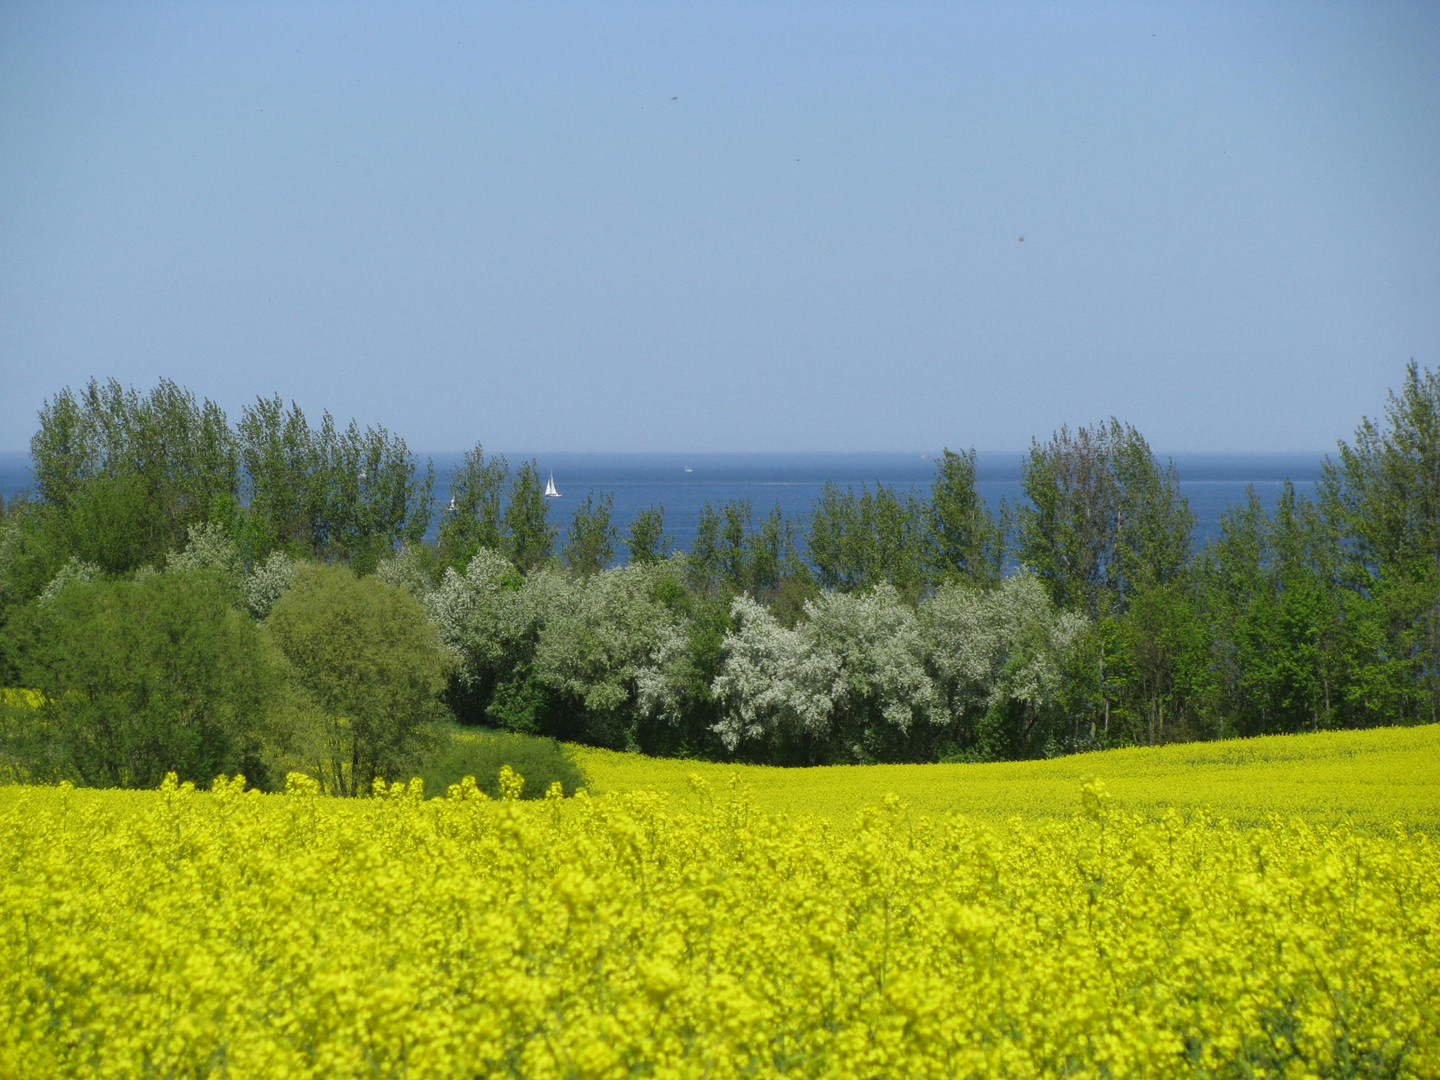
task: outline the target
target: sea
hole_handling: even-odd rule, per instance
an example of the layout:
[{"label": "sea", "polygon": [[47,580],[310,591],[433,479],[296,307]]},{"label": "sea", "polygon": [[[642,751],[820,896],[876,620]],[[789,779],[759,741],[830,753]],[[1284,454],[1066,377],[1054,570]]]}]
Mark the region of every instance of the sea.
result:
[{"label": "sea", "polygon": [[[588,494],[613,497],[613,521],[623,536],[636,516],[649,507],[661,505],[672,551],[691,548],[702,508],[748,499],[756,522],[778,505],[784,515],[802,524],[827,483],[858,492],[878,485],[925,497],[933,480],[938,452],[909,452],[783,452],[675,453],[529,452],[504,454],[513,472],[523,461],[535,461],[542,481],[552,476],[561,497],[547,502],[562,542],[572,514]],[[1219,534],[1220,515],[1232,504],[1243,503],[1251,486],[1266,507],[1273,507],[1288,479],[1303,496],[1314,497],[1325,455],[1319,452],[1249,453],[1193,452],[1156,456],[1175,463],[1181,489],[1198,518],[1193,540],[1198,548]],[[1003,502],[1022,503],[1021,453],[980,452],[976,455],[977,489],[994,512]],[[0,452],[0,496],[8,498],[32,485],[27,452]],[[422,467],[428,458],[436,469],[435,507],[449,503],[449,475],[464,456],[460,451],[416,455]],[[624,544],[617,545],[617,561],[623,561]]]}]

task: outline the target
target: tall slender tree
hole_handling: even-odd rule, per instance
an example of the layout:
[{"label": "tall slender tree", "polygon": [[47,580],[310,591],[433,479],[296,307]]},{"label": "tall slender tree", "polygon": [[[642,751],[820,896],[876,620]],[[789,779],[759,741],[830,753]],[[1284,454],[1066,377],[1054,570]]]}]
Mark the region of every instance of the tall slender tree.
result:
[{"label": "tall slender tree", "polygon": [[614,557],[614,547],[618,534],[612,522],[613,494],[609,493],[599,497],[590,492],[575,510],[562,549],[562,557],[566,565],[586,576],[593,575],[608,566]]},{"label": "tall slender tree", "polygon": [[1022,466],[1022,482],[1029,504],[1019,510],[1020,559],[1043,579],[1057,603],[1064,607],[1080,608],[1095,618],[1124,610],[1130,594],[1142,580],[1158,585],[1174,579],[1187,560],[1196,518],[1180,491],[1173,463],[1161,466],[1138,431],[1111,418],[1110,422],[1072,432],[1064,427],[1045,444],[1034,442]]},{"label": "tall slender tree", "polygon": [[217,517],[229,520],[236,506],[239,466],[234,435],[221,408],[163,378],[148,395],[113,381],[91,380],[79,394],[67,388],[45,403],[30,447],[37,495],[60,546],[113,572],[124,572],[143,564],[158,562],[165,552],[184,546],[189,526]]},{"label": "tall slender tree", "polygon": [[[1392,720],[1440,721],[1440,372],[1421,369],[1411,360],[1400,394],[1390,393],[1383,423],[1365,418],[1355,433],[1353,446],[1340,441],[1337,460],[1327,460],[1322,471],[1321,500],[1348,540],[1346,578],[1357,599],[1356,617],[1372,627],[1373,648],[1362,664],[1372,675],[1370,687],[1360,691],[1366,701],[1394,711]],[[1373,682],[1374,673],[1389,671],[1383,688]]]},{"label": "tall slender tree", "polygon": [[937,462],[929,503],[928,534],[931,572],[937,580],[956,578],[984,585],[993,585],[999,581],[1003,554],[1003,532],[980,495],[976,485],[976,456],[973,448],[957,453],[945,448]]},{"label": "tall slender tree", "polygon": [[533,459],[521,465],[512,484],[510,498],[504,514],[503,523],[506,536],[506,553],[513,564],[525,574],[551,562],[558,528],[547,521],[548,507],[536,463]]},{"label": "tall slender tree", "polygon": [[504,456],[486,457],[482,446],[478,442],[451,474],[449,485],[451,501],[441,512],[437,542],[441,561],[461,571],[481,548],[497,551],[503,550],[502,510],[504,503],[504,487],[510,470]]},{"label": "tall slender tree", "polygon": [[640,512],[632,522],[625,541],[629,554],[629,562],[637,564],[647,564],[657,562],[666,557],[671,539],[664,531],[664,504],[657,504]]}]

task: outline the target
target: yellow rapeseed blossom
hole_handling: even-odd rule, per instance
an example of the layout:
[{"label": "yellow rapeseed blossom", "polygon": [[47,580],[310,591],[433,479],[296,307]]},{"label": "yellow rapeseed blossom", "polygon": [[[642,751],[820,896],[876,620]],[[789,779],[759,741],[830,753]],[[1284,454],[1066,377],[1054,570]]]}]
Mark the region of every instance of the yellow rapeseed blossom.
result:
[{"label": "yellow rapeseed blossom", "polygon": [[1067,815],[1024,813],[1012,792],[1008,819],[922,811],[924,784],[913,780],[833,826],[824,815],[787,816],[762,809],[744,779],[730,787],[689,762],[676,791],[637,790],[524,802],[512,771],[503,800],[488,800],[470,780],[427,802],[421,783],[377,784],[370,800],[334,800],[296,773],[282,795],[247,791],[241,778],[219,778],[209,792],[170,779],[155,793],[0,787],[0,1077],[745,1077],[1434,1077],[1440,1074],[1440,859],[1430,832],[1375,817],[1314,821],[1277,813],[1238,825],[1222,801],[1215,810],[1137,805],[1123,769],[1094,755],[1071,784]]},{"label": "yellow rapeseed blossom", "polygon": [[1098,775],[1119,807],[1156,818],[1171,806],[1193,814],[1206,806],[1238,823],[1261,823],[1270,812],[1330,824],[1348,821],[1364,827],[1386,828],[1395,823],[1440,834],[1440,724],[1409,728],[1388,728],[1132,748],[1043,760],[986,764],[852,765],[800,769],[657,759],[586,747],[570,747],[589,779],[592,793],[649,788],[684,795],[696,779],[720,787],[737,771],[761,809],[793,816],[825,816],[844,829],[859,809],[891,792],[900,793],[916,812],[932,815],[958,812],[1000,824],[1012,816],[1067,818],[1075,809],[1078,786]]}]

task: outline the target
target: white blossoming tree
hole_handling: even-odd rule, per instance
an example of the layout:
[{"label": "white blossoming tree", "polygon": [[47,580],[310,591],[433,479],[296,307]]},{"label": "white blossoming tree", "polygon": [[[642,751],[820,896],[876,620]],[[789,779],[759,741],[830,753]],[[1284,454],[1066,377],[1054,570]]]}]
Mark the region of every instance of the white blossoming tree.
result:
[{"label": "white blossoming tree", "polygon": [[1090,623],[1083,614],[1059,611],[1036,575],[1022,571],[1003,580],[996,588],[983,590],[956,583],[945,584],[919,608],[918,618],[937,688],[961,736],[980,756],[1022,756],[1040,751],[1048,734],[1047,724],[1055,719],[1065,687],[1067,663]]}]

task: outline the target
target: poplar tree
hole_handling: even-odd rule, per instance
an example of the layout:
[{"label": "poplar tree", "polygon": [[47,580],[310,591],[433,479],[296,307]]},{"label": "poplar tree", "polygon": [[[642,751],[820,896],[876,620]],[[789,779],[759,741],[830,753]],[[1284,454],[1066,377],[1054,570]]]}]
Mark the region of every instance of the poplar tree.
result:
[{"label": "poplar tree", "polygon": [[1034,442],[1022,465],[1022,483],[1029,505],[1019,508],[1020,560],[1040,576],[1058,604],[1099,617],[1123,611],[1132,592],[1143,581],[1161,585],[1175,578],[1187,561],[1196,517],[1181,493],[1173,462],[1161,467],[1139,431],[1112,418],[1109,423],[1074,431],[1064,427],[1045,443]]},{"label": "poplar tree", "polygon": [[1353,691],[1361,710],[1381,712],[1387,722],[1440,722],[1440,372],[1422,370],[1411,360],[1400,394],[1390,393],[1383,423],[1366,418],[1356,430],[1353,444],[1338,443],[1338,459],[1324,462],[1320,499],[1346,539],[1345,581],[1355,596],[1353,613],[1371,642],[1353,662],[1368,675]]},{"label": "poplar tree", "polygon": [[562,550],[562,557],[566,565],[585,576],[596,574],[609,565],[614,555],[614,545],[618,535],[612,523],[613,494],[597,496],[590,492],[574,512]]},{"label": "poplar tree", "polygon": [[536,462],[532,460],[521,465],[512,484],[510,497],[503,519],[507,557],[524,574],[547,564],[553,557],[554,544],[559,529],[547,521],[548,507]]},{"label": "poplar tree", "polygon": [[483,548],[498,551],[503,550],[502,512],[505,482],[509,473],[508,463],[502,455],[486,458],[482,445],[477,443],[452,472],[449,480],[450,502],[441,512],[437,543],[442,562],[462,572],[477,551]]},{"label": "poplar tree", "polygon": [[625,541],[629,554],[629,562],[637,564],[646,564],[660,561],[666,557],[671,539],[664,531],[664,504],[657,504],[640,512],[632,522]]},{"label": "poplar tree", "polygon": [[990,512],[976,486],[976,459],[974,448],[958,453],[945,449],[937,462],[928,508],[928,541],[931,572],[937,580],[956,578],[983,585],[993,585],[999,581],[1003,554],[1003,531]]},{"label": "poplar tree", "polygon": [[148,395],[114,381],[91,380],[79,394],[68,388],[43,403],[39,429],[30,442],[36,499],[42,509],[39,520],[62,562],[71,554],[119,574],[160,560],[164,553],[185,545],[188,527],[214,517],[228,521],[235,511],[240,466],[234,436],[222,409],[163,378]]}]

